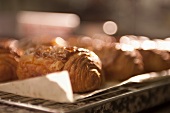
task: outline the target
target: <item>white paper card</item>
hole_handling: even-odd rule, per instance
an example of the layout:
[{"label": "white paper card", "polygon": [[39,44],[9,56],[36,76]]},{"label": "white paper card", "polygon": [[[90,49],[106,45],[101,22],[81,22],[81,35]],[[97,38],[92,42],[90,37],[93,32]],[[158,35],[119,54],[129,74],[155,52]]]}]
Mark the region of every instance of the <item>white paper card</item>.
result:
[{"label": "white paper card", "polygon": [[99,89],[92,92],[81,94],[73,94],[73,93],[70,80],[69,75],[67,71],[63,71],[49,74],[45,76],[42,76],[28,79],[24,80],[17,81],[6,83],[0,85],[0,91],[3,91],[11,93],[29,97],[38,98],[55,101],[57,102],[66,103],[74,102],[77,100],[92,96],[95,94],[102,92],[111,88],[117,87],[122,85],[125,84],[132,82],[138,83],[143,82],[151,82],[153,81],[162,79],[166,77],[170,78],[170,70],[165,70],[167,71],[157,72],[153,72],[139,75],[132,77],[129,79],[125,81],[121,82],[117,81],[107,82],[104,86]]},{"label": "white paper card", "polygon": [[51,100],[58,102],[73,102],[73,94],[71,84],[69,77],[69,75],[67,71],[61,71],[63,72],[58,72],[49,74],[45,76],[42,76],[28,79],[11,82],[3,84],[0,85],[0,90],[3,91],[19,95],[24,96],[26,96],[31,97],[44,99]]}]

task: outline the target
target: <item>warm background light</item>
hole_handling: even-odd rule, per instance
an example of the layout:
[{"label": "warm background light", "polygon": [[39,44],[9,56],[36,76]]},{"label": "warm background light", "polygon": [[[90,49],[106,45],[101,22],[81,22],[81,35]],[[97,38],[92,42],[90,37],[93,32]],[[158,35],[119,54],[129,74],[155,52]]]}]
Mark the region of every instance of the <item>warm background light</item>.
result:
[{"label": "warm background light", "polygon": [[115,22],[111,21],[108,21],[104,23],[103,26],[103,30],[106,34],[111,35],[115,34],[116,33],[118,28],[117,29],[117,24]]},{"label": "warm background light", "polygon": [[55,39],[55,43],[59,46],[67,46],[67,45],[66,41],[62,38],[60,37],[56,37]]},{"label": "warm background light", "polygon": [[17,18],[19,23],[25,23],[29,24],[44,25],[52,26],[69,27],[77,27],[80,23],[80,19],[76,14],[66,13],[59,13],[43,12],[35,12],[27,11],[23,11],[18,14],[18,18]]}]

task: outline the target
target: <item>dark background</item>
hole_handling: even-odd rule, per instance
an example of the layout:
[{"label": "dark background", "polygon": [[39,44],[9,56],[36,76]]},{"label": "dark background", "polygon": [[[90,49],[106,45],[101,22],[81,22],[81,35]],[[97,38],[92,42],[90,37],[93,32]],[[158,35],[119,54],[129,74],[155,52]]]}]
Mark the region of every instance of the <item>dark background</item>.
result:
[{"label": "dark background", "polygon": [[[118,27],[118,32],[114,35],[127,35],[125,34],[143,35],[148,36],[154,38],[162,38],[169,37],[170,35],[170,0],[0,0],[0,33],[3,34],[11,34],[12,36],[16,32],[12,33],[14,28],[15,28],[15,17],[12,15],[15,15],[17,11],[34,11],[55,12],[59,12],[74,13],[80,16],[81,22],[81,23],[86,22],[101,22],[109,20],[111,20],[117,23]],[[5,27],[3,26],[7,26],[4,21],[4,17],[8,24],[12,25],[12,27]],[[10,12],[9,16],[4,16],[4,12]],[[9,32],[5,31],[7,28]],[[3,33],[6,32],[8,33]]]}]

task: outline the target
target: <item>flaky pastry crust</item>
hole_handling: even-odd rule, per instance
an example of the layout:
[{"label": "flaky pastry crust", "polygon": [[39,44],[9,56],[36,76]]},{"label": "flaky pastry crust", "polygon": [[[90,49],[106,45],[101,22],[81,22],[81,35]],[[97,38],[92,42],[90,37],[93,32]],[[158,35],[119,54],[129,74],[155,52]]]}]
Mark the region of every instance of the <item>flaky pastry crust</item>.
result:
[{"label": "flaky pastry crust", "polygon": [[20,61],[18,67],[17,72],[19,79],[24,79],[48,74],[49,73],[65,70],[69,72],[71,82],[73,90],[73,92],[80,93],[85,92],[92,91],[99,88],[101,85],[103,81],[103,77],[101,71],[101,64],[100,60],[97,56],[97,55],[90,51],[86,49],[74,47],[66,47],[46,46],[40,46],[33,49],[30,49],[26,51],[25,55],[23,55],[20,59]]},{"label": "flaky pastry crust", "polygon": [[16,80],[17,78],[16,71],[18,62],[17,62],[15,58],[16,56],[14,54],[10,53],[10,50],[3,48],[0,47],[0,82],[5,82],[13,80]]}]

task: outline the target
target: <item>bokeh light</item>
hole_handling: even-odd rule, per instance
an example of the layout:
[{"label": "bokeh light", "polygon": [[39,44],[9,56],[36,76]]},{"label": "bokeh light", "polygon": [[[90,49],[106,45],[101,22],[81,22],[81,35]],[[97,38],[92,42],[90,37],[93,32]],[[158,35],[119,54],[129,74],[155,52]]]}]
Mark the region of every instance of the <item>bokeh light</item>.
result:
[{"label": "bokeh light", "polygon": [[115,34],[117,32],[118,28],[116,23],[112,21],[106,21],[103,25],[103,30],[106,34],[111,35]]}]

